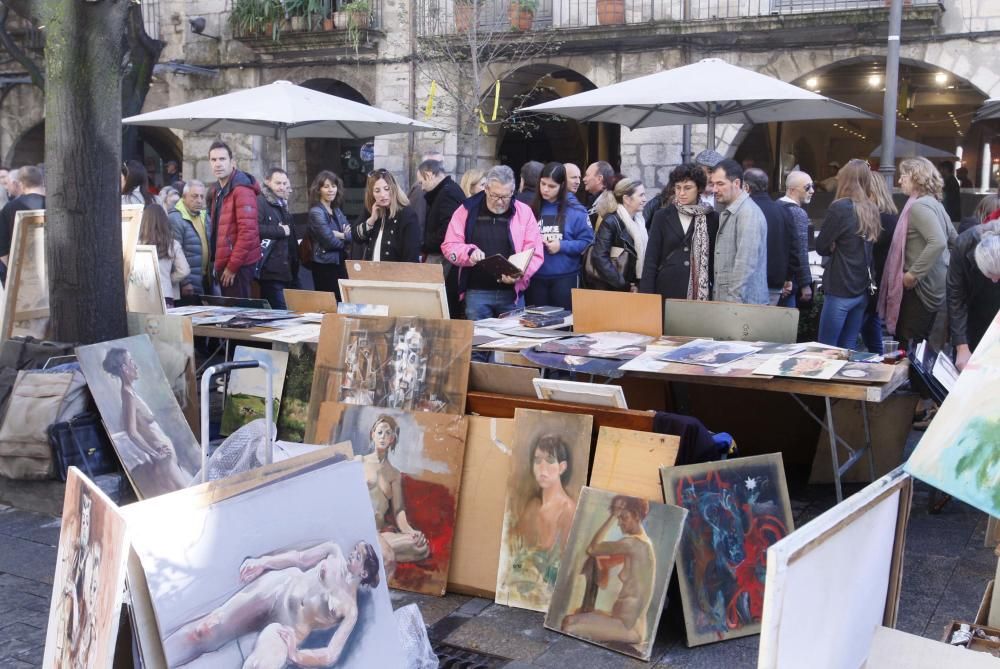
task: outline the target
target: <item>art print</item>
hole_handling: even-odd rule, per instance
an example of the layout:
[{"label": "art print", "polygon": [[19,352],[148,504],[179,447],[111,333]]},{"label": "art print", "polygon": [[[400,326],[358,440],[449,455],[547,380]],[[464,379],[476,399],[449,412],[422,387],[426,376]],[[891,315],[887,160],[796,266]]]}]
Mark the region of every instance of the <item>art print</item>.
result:
[{"label": "art print", "polygon": [[536,346],[536,351],[597,358],[608,358],[620,360],[628,360],[636,357],[644,352],[646,344],[654,339],[651,337],[637,334],[613,332],[601,332],[543,343]]},{"label": "art print", "polygon": [[200,448],[176,400],[148,334],[76,348],[81,367],[117,454],[140,499],[178,490],[190,484],[200,466]]},{"label": "art print", "polygon": [[794,530],[780,453],[725,461],[661,468],[665,501],[689,510],[687,525],[681,545],[678,569],[688,647],[759,633],[765,587],[766,549]]},{"label": "art print", "polygon": [[[326,313],[322,325],[309,412],[309,426],[314,427],[321,403],[330,400],[342,403],[417,411],[464,414],[471,354],[472,323],[467,321],[435,320],[417,318],[350,317]],[[306,440],[311,441],[312,433],[307,429]]]},{"label": "art print", "polygon": [[277,415],[277,436],[280,441],[302,442],[305,434],[316,356],[316,344],[301,343],[289,345],[285,379],[279,411]]},{"label": "art print", "polygon": [[643,660],[650,658],[687,511],[681,508],[585,486],[582,492],[567,545],[562,556],[557,580],[545,621],[546,627]]},{"label": "art print", "polygon": [[75,467],[70,467],[67,479],[61,529],[46,638],[43,666],[64,669],[87,668],[111,668],[113,659],[125,576],[125,565],[128,553],[125,522],[113,502]]},{"label": "art print", "polygon": [[326,402],[321,409],[318,431],[321,443],[337,444],[348,441],[352,447],[349,455],[362,462],[390,585],[397,588],[441,596],[446,590],[467,432],[467,419],[463,416],[409,412],[373,407],[363,407]]},{"label": "art print", "polygon": [[[251,421],[266,418],[267,371],[262,367],[236,370],[231,373],[226,393],[220,433],[227,436]],[[289,356],[287,352],[241,346],[236,346],[233,356],[234,361],[246,360],[263,362],[269,366],[272,380],[272,417],[277,421]]]},{"label": "art print", "polygon": [[128,520],[134,530],[133,545],[143,567],[167,666],[200,669],[278,668],[297,666],[350,668],[403,667],[403,658],[385,579],[379,547],[360,463],[327,461],[290,471],[282,477],[267,477],[265,470],[253,473],[263,483],[224,499],[212,499],[212,484],[129,507]]},{"label": "art print", "polygon": [[786,357],[775,357],[768,360],[754,370],[754,374],[773,376],[781,376],[798,378],[828,380],[832,379],[846,363],[845,361],[804,354],[798,354]]},{"label": "art print", "polygon": [[730,364],[742,358],[757,352],[758,348],[747,343],[731,341],[719,341],[700,339],[682,345],[673,350],[659,356],[659,360],[667,362],[680,363],[692,365],[719,366]]},{"label": "art print", "polygon": [[130,336],[145,334],[149,335],[158,359],[176,400],[193,431],[198,432],[200,424],[200,411],[196,378],[196,365],[191,318],[184,316],[128,313],[128,331]]},{"label": "art print", "polygon": [[538,611],[547,611],[559,568],[560,559],[568,539],[580,491],[586,481],[593,419],[588,415],[517,409],[515,415],[515,436],[512,448],[512,464],[508,482],[495,601],[501,604]]}]

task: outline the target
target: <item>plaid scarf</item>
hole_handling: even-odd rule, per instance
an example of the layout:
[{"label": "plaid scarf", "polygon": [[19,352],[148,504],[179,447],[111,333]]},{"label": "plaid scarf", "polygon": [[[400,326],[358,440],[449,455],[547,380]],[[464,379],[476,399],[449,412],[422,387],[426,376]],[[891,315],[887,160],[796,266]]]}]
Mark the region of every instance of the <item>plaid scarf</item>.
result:
[{"label": "plaid scarf", "polygon": [[687,295],[687,299],[692,299],[705,301],[709,299],[710,280],[709,273],[709,236],[707,226],[707,214],[710,208],[701,204],[695,205],[676,205],[679,214],[693,217],[692,224],[694,228],[692,236],[692,246],[690,272]]}]

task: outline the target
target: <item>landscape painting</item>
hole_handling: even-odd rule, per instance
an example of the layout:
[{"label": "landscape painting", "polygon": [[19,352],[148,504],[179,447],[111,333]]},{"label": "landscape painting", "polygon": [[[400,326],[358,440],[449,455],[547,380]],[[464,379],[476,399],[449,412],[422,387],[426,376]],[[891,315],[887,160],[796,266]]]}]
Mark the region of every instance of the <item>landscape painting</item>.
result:
[{"label": "landscape painting", "polygon": [[445,594],[453,541],[468,424],[465,416],[413,412],[326,402],[321,409],[318,431],[320,443],[331,444],[350,443],[352,452],[346,454],[362,462],[390,585],[396,588],[440,596]]},{"label": "landscape painting", "polygon": [[143,499],[178,490],[189,485],[200,467],[201,450],[176,400],[148,335],[145,334],[76,348],[81,367],[116,452],[139,498]]},{"label": "landscape painting", "polygon": [[[266,383],[267,373],[263,367],[235,370],[230,375],[224,405],[220,431],[221,435],[228,435],[253,420],[265,418],[266,404]],[[270,368],[272,376],[273,408],[273,418],[278,418],[289,356],[287,352],[241,346],[236,346],[233,356],[233,361],[258,361],[267,364]]]},{"label": "landscape painting", "polygon": [[305,440],[311,443],[320,407],[324,401],[416,411],[464,414],[468,382],[473,324],[468,321],[438,320],[409,317],[353,317],[326,313],[323,321],[317,355]]},{"label": "landscape painting", "polygon": [[294,343],[287,345],[288,358],[285,379],[277,421],[277,438],[282,441],[303,442],[305,434],[316,356],[316,343]]},{"label": "landscape painting", "polygon": [[588,487],[582,491],[567,545],[562,555],[557,579],[545,621],[546,627],[643,660],[649,660],[684,524],[688,512],[682,508]]},{"label": "landscape painting", "polygon": [[759,633],[763,606],[767,548],[793,531],[793,522],[780,453],[721,461],[661,468],[665,502],[687,509],[689,513],[677,564],[688,647]]},{"label": "landscape painting", "polygon": [[112,501],[92,482],[75,467],[70,467],[67,479],[43,662],[42,666],[49,667],[94,669],[111,667],[115,649],[125,577],[125,565],[128,553],[125,521]]},{"label": "landscape painting", "polygon": [[593,417],[588,415],[518,409],[515,413],[515,435],[511,450],[512,463],[508,481],[496,592],[496,603],[542,612],[547,611],[559,569],[561,556],[567,543],[580,492],[587,479]]},{"label": "landscape painting", "polygon": [[233,486],[225,481],[205,484],[178,494],[129,506],[127,512],[133,547],[141,562],[167,666],[200,669],[276,668],[307,666],[358,669],[405,666],[361,463],[325,460],[271,477],[268,472],[289,467],[290,460],[247,475],[248,489],[221,499],[212,492]]}]

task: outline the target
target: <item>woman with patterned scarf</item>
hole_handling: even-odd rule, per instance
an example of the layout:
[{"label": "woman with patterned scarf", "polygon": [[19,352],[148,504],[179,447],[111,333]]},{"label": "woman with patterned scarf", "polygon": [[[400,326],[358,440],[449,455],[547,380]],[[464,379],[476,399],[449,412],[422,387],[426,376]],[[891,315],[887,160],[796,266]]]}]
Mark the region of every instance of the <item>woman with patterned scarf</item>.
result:
[{"label": "woman with patterned scarf", "polygon": [[672,172],[660,198],[671,203],[657,210],[652,220],[640,283],[640,292],[659,294],[662,298],[704,300],[711,299],[715,239],[719,224],[718,214],[709,207],[699,202],[699,197],[706,185],[706,177],[703,169],[694,162],[677,166]]}]

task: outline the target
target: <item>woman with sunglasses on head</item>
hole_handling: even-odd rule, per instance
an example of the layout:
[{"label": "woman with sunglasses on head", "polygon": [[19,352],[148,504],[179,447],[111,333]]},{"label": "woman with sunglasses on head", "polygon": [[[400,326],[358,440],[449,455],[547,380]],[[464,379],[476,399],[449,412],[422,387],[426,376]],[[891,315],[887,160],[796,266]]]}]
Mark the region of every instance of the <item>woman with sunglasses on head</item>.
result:
[{"label": "woman with sunglasses on head", "polygon": [[421,243],[421,233],[416,214],[409,205],[409,201],[389,170],[379,169],[368,174],[365,192],[365,215],[352,226],[352,238],[355,245],[355,255],[358,259],[375,261],[418,262]]},{"label": "woman with sunglasses on head", "polygon": [[582,261],[582,254],[593,241],[594,237],[587,211],[567,189],[567,177],[564,165],[558,162],[548,162],[541,171],[537,190],[531,206],[535,217],[539,222],[545,254],[543,264],[532,278],[526,292],[526,300],[529,305],[546,306],[557,306],[568,310],[572,309],[571,291],[577,287]]}]

